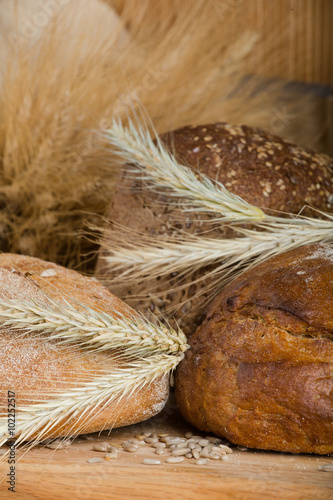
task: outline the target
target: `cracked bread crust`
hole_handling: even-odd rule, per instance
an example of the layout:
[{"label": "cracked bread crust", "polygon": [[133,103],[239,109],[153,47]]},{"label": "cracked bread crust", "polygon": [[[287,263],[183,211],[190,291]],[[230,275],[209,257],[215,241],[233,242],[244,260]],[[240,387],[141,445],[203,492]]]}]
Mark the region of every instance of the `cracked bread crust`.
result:
[{"label": "cracked bread crust", "polygon": [[176,371],[176,395],[180,410],[185,419],[198,428],[227,438],[232,442],[246,447],[297,453],[312,453],[325,454],[333,452],[333,248],[327,245],[308,245],[273,258],[245,273],[224,289],[212,303],[204,321],[189,340],[190,349]]}]

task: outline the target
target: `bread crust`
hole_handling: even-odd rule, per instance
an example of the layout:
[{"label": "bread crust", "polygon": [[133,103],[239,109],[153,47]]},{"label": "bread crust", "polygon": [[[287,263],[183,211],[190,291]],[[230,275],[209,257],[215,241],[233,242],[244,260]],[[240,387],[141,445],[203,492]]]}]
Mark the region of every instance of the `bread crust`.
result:
[{"label": "bread crust", "polygon": [[[268,211],[279,210],[283,212],[298,213],[306,203],[320,210],[332,211],[330,194],[333,190],[333,182],[330,170],[333,166],[333,161],[328,157],[297,146],[270,133],[253,127],[243,126],[236,127],[223,123],[181,128],[160,137],[179,160],[211,178],[225,184],[227,188],[247,201]],[[157,194],[145,188],[139,177],[133,180],[133,173],[127,173],[126,165],[116,185],[109,213],[109,220],[145,235],[166,235],[185,233],[199,235],[209,232],[209,238],[227,237],[230,233],[219,223],[207,223],[208,215],[186,211],[183,200],[172,198],[167,193]],[[172,274],[164,278],[135,283],[111,282],[110,289],[132,306],[143,312],[153,321],[154,315],[161,319],[166,316],[173,326],[169,310],[175,309],[175,319],[186,335],[191,335],[202,320],[204,307],[207,301],[208,293],[197,297],[198,291],[204,290],[211,280],[202,277],[215,267],[209,267],[190,274],[183,280]],[[102,249],[95,274],[105,282],[116,277],[108,268],[105,258],[107,254]],[[112,249],[112,237],[117,238],[120,230],[116,228],[110,234],[110,246]],[[187,289],[175,290],[184,283],[192,283]],[[136,237],[126,233],[126,239]],[[311,216],[319,215],[312,211]]]},{"label": "bread crust", "polygon": [[[5,412],[7,407],[7,390],[16,392],[16,407],[18,408],[50,398],[50,394],[59,395],[92,380],[100,375],[106,375],[119,364],[108,351],[86,354],[78,347],[68,345],[64,347],[50,340],[34,338],[28,334],[22,336],[22,332],[16,332],[2,327],[0,331],[0,412]],[[47,297],[60,303],[66,300],[79,310],[80,303],[98,311],[103,311],[116,318],[117,312],[128,317],[136,313],[94,279],[83,276],[76,272],[36,258],[11,254],[1,254],[0,259],[0,299],[34,300],[39,305],[48,303]],[[133,424],[147,419],[161,411],[168,397],[169,391],[169,376],[163,376],[132,394],[110,403],[106,400],[96,407],[92,416],[79,413],[73,417],[67,416],[50,431],[44,434],[44,438],[71,435],[98,431]]]},{"label": "bread crust", "polygon": [[333,452],[333,248],[327,245],[308,245],[273,258],[245,273],[222,291],[210,306],[204,321],[189,340],[190,349],[176,371],[176,391],[177,403],[184,418],[200,429],[228,438],[231,442],[252,448],[298,453],[313,453],[324,454]]}]

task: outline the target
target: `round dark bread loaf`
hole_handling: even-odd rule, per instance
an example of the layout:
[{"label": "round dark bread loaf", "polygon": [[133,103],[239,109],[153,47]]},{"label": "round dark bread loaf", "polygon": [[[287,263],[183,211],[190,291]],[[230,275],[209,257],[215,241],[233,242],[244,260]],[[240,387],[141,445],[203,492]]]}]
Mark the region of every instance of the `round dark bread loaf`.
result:
[{"label": "round dark bread loaf", "polygon": [[190,349],[177,369],[176,378],[176,391],[177,403],[184,418],[199,429],[223,436],[232,442],[246,447],[297,453],[312,453],[325,454],[333,452],[333,247],[326,245],[308,245],[273,258],[245,273],[224,289],[211,304],[205,320],[189,339]]},{"label": "round dark bread loaf", "polygon": [[[332,211],[333,180],[329,169],[333,167],[333,161],[326,156],[306,150],[267,132],[247,126],[232,127],[224,122],[203,126],[185,127],[162,136],[162,140],[181,162],[222,183],[234,193],[241,196],[247,201],[267,211],[271,209],[285,212],[298,213],[306,203],[324,211]],[[140,179],[140,173],[133,181],[133,172],[129,174],[125,166],[115,188],[109,213],[109,219],[125,227],[147,235],[176,235],[183,231],[193,234],[209,233],[209,237],[224,237],[229,233],[221,224],[207,222],[209,215],[185,211],[183,200],[170,197],[168,193],[158,194],[146,189]],[[177,286],[185,283],[174,273],[162,279],[126,284],[119,282],[107,283],[116,276],[105,262],[106,252],[101,250],[96,274],[114,293],[145,314],[153,321],[153,313],[160,319],[167,316],[170,321],[169,309],[178,308],[174,314],[178,324],[188,336],[200,323],[207,298],[205,292],[200,298],[196,296],[199,289],[203,291],[210,280],[195,281],[203,276],[208,269],[198,271],[187,276],[185,282],[192,285],[186,289],[176,290]],[[110,238],[117,238],[118,228],[110,232]],[[125,238],[136,238],[128,234]]]}]

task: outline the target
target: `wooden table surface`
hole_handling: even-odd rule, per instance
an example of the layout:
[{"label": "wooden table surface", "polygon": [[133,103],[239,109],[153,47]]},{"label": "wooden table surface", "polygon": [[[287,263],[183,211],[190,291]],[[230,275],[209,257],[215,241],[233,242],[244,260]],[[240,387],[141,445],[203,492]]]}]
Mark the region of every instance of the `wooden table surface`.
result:
[{"label": "wooden table surface", "polygon": [[[16,465],[16,493],[8,492],[6,483],[8,470],[7,462],[0,464],[1,483],[0,488],[0,499],[29,500],[82,499],[93,500],[118,499],[147,499],[172,500],[178,498],[183,500],[212,499],[263,499],[268,498],[314,500],[333,499],[333,472],[326,472],[319,469],[320,465],[333,463],[333,456],[303,455],[296,455],[249,450],[239,450],[235,446],[229,460],[224,462],[211,460],[209,464],[202,466],[197,465],[194,459],[185,459],[183,463],[173,464],[166,463],[166,456],[157,456],[149,445],[141,445],[137,453],[130,453],[119,450],[117,459],[104,460],[105,453],[92,451],[93,444],[100,441],[107,441],[120,447],[124,441],[144,432],[149,431],[183,437],[185,432],[193,430],[179,415],[174,404],[170,403],[165,410],[158,416],[146,422],[108,432],[78,438],[66,449],[53,450],[43,447],[36,447],[23,455],[18,454],[19,459]],[[160,459],[161,465],[146,465],[142,463],[144,458]],[[103,463],[88,463],[91,457],[102,457]],[[205,435],[195,430],[195,434]]]}]

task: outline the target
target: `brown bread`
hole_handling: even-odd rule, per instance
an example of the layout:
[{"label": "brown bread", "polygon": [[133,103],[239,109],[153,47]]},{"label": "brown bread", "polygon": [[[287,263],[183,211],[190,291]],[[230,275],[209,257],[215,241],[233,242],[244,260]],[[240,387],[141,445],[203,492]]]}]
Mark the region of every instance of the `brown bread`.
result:
[{"label": "brown bread", "polygon": [[[328,157],[299,147],[268,132],[247,126],[232,127],[224,122],[202,126],[181,128],[163,136],[162,140],[177,157],[181,161],[211,178],[225,184],[227,188],[247,201],[267,211],[274,210],[291,213],[298,213],[305,203],[324,211],[332,211],[333,182],[331,172],[333,161]],[[170,197],[167,193],[157,194],[148,189],[143,190],[139,175],[135,180],[125,166],[116,186],[109,213],[109,219],[125,227],[149,236],[179,234],[180,230],[190,234],[202,234],[210,230],[209,237],[220,237],[229,234],[220,224],[206,222],[209,216],[186,211],[181,200]],[[160,279],[134,283],[108,282],[117,276],[109,270],[104,260],[108,253],[101,250],[96,274],[112,291],[153,320],[153,314],[159,317],[166,316],[170,321],[170,310],[176,309],[175,317],[179,325],[187,335],[192,334],[200,323],[208,295],[196,297],[198,290],[203,290],[210,281],[206,279],[196,283],[211,268],[196,272],[186,277],[185,283],[192,284],[185,290],[176,290],[176,286],[184,284],[175,274]],[[112,238],[118,238],[119,227],[110,232],[110,246],[112,249]],[[129,234],[125,238],[135,238]]]},{"label": "brown bread", "polygon": [[[7,411],[7,390],[14,391],[16,395],[16,407],[33,404],[46,398],[50,399],[52,393],[60,394],[91,381],[103,373],[111,373],[112,368],[119,366],[119,361],[114,359],[109,351],[105,351],[88,354],[78,346],[70,345],[65,346],[46,339],[40,339],[29,334],[22,336],[22,332],[16,332],[3,326],[0,330],[0,412]],[[113,317],[117,317],[117,312],[127,317],[136,313],[94,279],[83,276],[76,272],[36,258],[3,253],[0,257],[0,299],[33,300],[37,305],[49,304],[48,297],[62,304],[66,300],[76,308],[80,309],[79,303],[97,311],[102,311]],[[68,415],[48,433],[43,438],[78,434],[98,431],[131,424],[145,420],[159,412],[163,407],[169,394],[169,383],[168,376],[162,376],[120,400],[109,403],[106,399],[94,410],[93,414],[82,418],[80,413],[73,416]]]},{"label": "brown bread", "polygon": [[297,453],[312,453],[325,454],[333,452],[333,247],[326,245],[308,245],[273,258],[245,273],[224,289],[211,305],[204,321],[188,341],[191,347],[180,364],[176,376],[176,395],[181,414],[192,424],[204,431],[227,437],[231,442],[248,447]]}]

